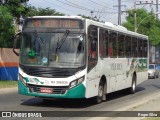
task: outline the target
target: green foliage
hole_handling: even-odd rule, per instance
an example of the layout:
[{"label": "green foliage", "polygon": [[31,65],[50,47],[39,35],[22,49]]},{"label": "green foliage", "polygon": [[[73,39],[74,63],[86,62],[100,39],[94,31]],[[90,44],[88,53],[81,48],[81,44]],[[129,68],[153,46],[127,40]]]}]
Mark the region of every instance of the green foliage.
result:
[{"label": "green foliage", "polygon": [[27,1],[25,0],[8,0],[8,2],[4,5],[7,6],[10,12],[14,17],[18,17],[18,19],[21,15],[25,15],[28,11],[27,7],[26,7],[23,5],[21,4]]},{"label": "green foliage", "polygon": [[13,39],[15,32],[15,28],[13,22],[13,18],[16,18],[16,26],[18,26],[20,16],[23,15],[25,15],[27,12],[27,8],[20,3],[23,3],[27,1],[29,0],[7,0],[4,4],[0,6],[0,32],[1,30],[0,35],[0,47],[13,47]]},{"label": "green foliage", "polygon": [[11,47],[13,46],[13,42],[14,30],[15,32],[14,28],[13,23],[13,18],[11,14],[10,13],[9,11],[8,13],[8,8],[4,6],[0,6],[0,48],[5,47]]},{"label": "green foliage", "polygon": [[[65,14],[56,11],[56,10],[48,8],[36,8],[32,6],[25,6],[22,4],[30,0],[6,0],[4,4],[0,6],[0,47],[12,47],[13,43],[13,37],[15,33],[15,29],[17,33],[18,32],[18,28],[20,20],[20,16],[26,17],[31,16],[39,16],[52,15],[57,16],[57,15],[61,16]],[[17,18],[15,19],[16,27],[14,27],[13,20],[13,18]]]},{"label": "green foliage", "polygon": [[33,6],[29,6],[28,9],[28,14],[27,12],[26,16],[47,16],[52,15],[57,16],[61,16],[65,15],[65,14],[58,12],[54,9],[48,8],[50,7],[46,8],[37,8]]},{"label": "green foliage", "polygon": [[[137,32],[148,36],[150,41],[153,44],[151,45],[156,45],[160,44],[160,37],[159,33],[160,29],[160,20],[156,20],[155,14],[151,11],[152,12],[147,12],[147,10],[143,9],[138,9],[136,10],[137,18]],[[134,12],[135,11],[132,10],[128,11],[128,16],[126,18],[127,22],[124,22],[122,25],[126,27],[129,30],[134,31]]]}]

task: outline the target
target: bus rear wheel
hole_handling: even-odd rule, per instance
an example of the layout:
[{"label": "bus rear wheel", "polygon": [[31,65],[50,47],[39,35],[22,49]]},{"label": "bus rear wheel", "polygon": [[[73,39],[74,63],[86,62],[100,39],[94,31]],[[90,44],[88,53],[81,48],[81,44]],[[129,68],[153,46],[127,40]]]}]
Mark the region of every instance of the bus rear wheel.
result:
[{"label": "bus rear wheel", "polygon": [[134,73],[132,80],[132,84],[130,88],[130,92],[131,94],[135,94],[136,90],[136,75]]},{"label": "bus rear wheel", "polygon": [[102,103],[101,102],[106,100],[105,87],[105,82],[101,81],[99,85],[98,92],[98,96],[95,97],[94,100],[96,104]]}]

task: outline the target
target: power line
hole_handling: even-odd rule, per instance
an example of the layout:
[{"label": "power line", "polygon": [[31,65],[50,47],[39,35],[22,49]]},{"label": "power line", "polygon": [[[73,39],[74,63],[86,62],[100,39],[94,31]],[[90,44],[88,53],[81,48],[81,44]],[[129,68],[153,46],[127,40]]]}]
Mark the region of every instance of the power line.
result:
[{"label": "power line", "polygon": [[[85,10],[86,11],[100,12],[96,10],[92,10],[87,8],[76,4],[69,1],[68,1],[69,3],[63,2],[63,1],[57,0],[59,2],[63,3],[64,4],[75,8],[74,8],[81,9],[81,10]],[[108,14],[116,14],[117,12],[102,12],[102,13],[108,13]],[[69,4],[70,3],[70,4]],[[72,3],[72,4],[71,4]]]},{"label": "power line", "polygon": [[107,6],[102,5],[98,3],[91,0],[88,0],[91,2],[97,5],[107,8],[112,10],[116,10],[117,9],[110,8]]},{"label": "power line", "polygon": [[43,0],[47,2],[45,3],[48,3],[52,5],[55,5],[61,8],[67,10],[72,11],[74,10],[68,9],[67,9],[57,4],[54,4],[50,1]]}]

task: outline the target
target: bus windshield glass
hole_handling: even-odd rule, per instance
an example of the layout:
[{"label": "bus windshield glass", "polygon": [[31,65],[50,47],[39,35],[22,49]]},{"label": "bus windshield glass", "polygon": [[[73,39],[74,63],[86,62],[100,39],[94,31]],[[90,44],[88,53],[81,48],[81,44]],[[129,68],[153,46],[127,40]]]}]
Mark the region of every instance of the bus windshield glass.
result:
[{"label": "bus windshield glass", "polygon": [[84,34],[72,33],[68,30],[67,30],[63,32],[55,32],[57,33],[51,32],[53,33],[47,32],[36,32],[38,31],[30,32],[23,32],[22,36],[22,40],[20,56],[20,64],[30,66],[40,66],[47,67],[66,68],[76,68],[81,67],[85,65],[85,39]]}]

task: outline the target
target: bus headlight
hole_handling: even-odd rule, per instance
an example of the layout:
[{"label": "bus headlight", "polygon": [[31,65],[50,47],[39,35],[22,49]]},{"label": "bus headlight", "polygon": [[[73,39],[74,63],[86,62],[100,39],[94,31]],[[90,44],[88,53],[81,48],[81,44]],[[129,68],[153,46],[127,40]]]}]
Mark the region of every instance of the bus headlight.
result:
[{"label": "bus headlight", "polygon": [[26,87],[26,81],[22,75],[20,73],[19,75],[19,79]]},{"label": "bus headlight", "polygon": [[72,88],[78,85],[84,81],[84,76],[80,78],[71,82],[69,88]]}]

